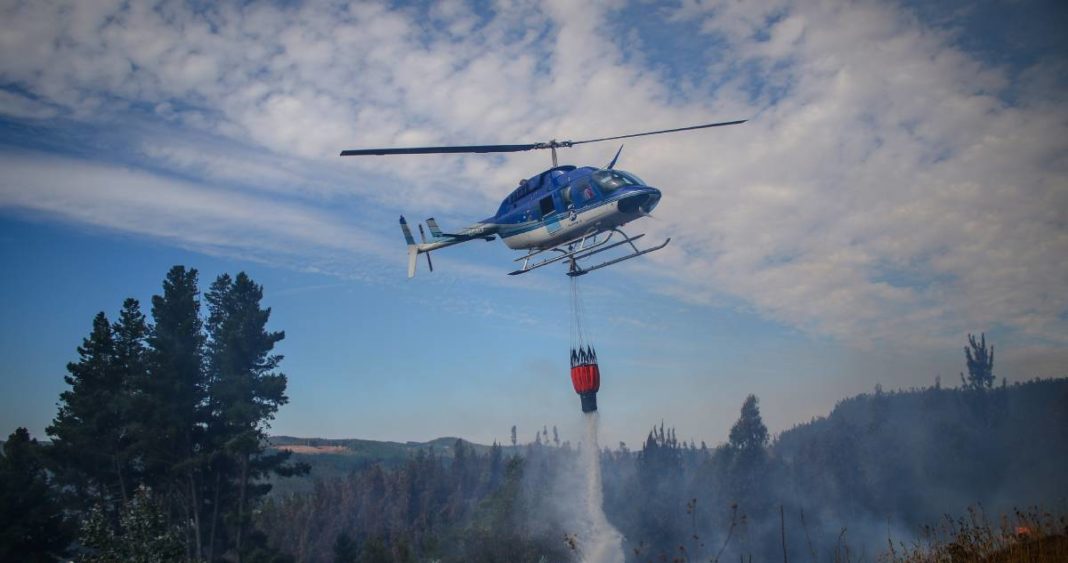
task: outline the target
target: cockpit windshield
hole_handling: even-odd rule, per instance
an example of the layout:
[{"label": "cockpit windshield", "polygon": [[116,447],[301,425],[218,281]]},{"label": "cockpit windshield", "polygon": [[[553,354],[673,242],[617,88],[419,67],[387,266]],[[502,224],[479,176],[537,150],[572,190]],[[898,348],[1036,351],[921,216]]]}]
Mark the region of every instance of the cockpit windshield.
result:
[{"label": "cockpit windshield", "polygon": [[642,181],[635,176],[626,172],[615,170],[600,170],[592,174],[593,179],[605,194],[622,187],[645,185]]}]

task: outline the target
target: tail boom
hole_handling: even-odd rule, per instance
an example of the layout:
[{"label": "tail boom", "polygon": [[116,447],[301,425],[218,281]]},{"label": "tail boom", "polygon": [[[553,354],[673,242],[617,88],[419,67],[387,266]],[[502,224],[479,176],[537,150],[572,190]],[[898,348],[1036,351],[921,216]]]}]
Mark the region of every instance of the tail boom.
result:
[{"label": "tail boom", "polygon": [[433,270],[429,255],[431,251],[476,239],[493,240],[497,231],[497,226],[490,223],[480,222],[463,229],[460,233],[456,234],[443,233],[434,218],[429,218],[427,222],[431,235],[430,242],[426,240],[422,225],[418,227],[423,241],[417,243],[414,238],[405,218],[401,215],[400,224],[408,249],[408,278],[415,277],[418,254],[427,254],[428,266]]}]

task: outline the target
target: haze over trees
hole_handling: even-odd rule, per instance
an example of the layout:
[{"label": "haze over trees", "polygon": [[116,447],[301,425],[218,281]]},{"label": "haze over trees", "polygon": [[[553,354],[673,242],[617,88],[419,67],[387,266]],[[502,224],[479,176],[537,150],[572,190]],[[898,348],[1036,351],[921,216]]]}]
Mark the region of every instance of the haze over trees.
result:
[{"label": "haze over trees", "polygon": [[[197,270],[176,266],[169,271],[147,317],[136,300],[127,298],[114,322],[99,312],[70,365],[48,443],[39,443],[20,427],[6,440],[0,460],[0,561],[53,561],[62,556],[79,561],[154,561],[521,562],[581,560],[586,543],[578,531],[574,503],[581,447],[546,423],[528,444],[519,444],[520,429],[511,426],[510,445],[482,446],[455,439],[403,446],[398,459],[385,459],[390,445],[363,440],[307,440],[330,448],[328,455],[295,455],[270,443],[269,424],[286,401],[287,380],[275,347],[286,334],[268,328],[271,310],[262,306],[263,289],[245,274],[221,275],[201,295]],[[628,561],[875,559],[893,540],[912,541],[923,526],[982,502],[991,518],[1015,507],[1038,503],[1063,513],[1068,506],[1068,379],[995,385],[994,355],[984,336],[968,335],[961,386],[872,392],[840,401],[831,413],[772,437],[762,419],[758,397],[747,396],[723,444],[712,448],[683,438],[663,421],[653,427],[639,449],[601,450],[605,514],[623,535]],[[1048,518],[1045,529],[1055,538],[1068,536],[1068,523]],[[299,482],[278,493],[273,484]],[[309,463],[323,470],[308,477]],[[275,439],[280,446],[300,440]]]},{"label": "haze over trees", "polygon": [[[762,420],[757,397],[747,396],[724,444],[714,448],[679,439],[677,430],[661,424],[651,429],[640,450],[605,450],[601,453],[607,518],[623,533],[628,561],[780,560],[785,552],[790,560],[873,560],[888,553],[889,539],[909,545],[947,514],[960,515],[981,504],[990,523],[1017,507],[1040,505],[1063,514],[1068,506],[1068,450],[1068,379],[951,389],[940,386],[889,392],[877,386],[874,392],[842,400],[829,415],[797,426],[772,439]],[[532,442],[516,447],[479,450],[459,441],[450,449],[418,453],[401,466],[372,463],[358,466],[347,476],[317,481],[311,492],[271,498],[263,507],[260,524],[276,546],[301,561],[329,561],[340,547],[358,561],[496,561],[581,560],[583,540],[569,524],[566,498],[578,451],[565,440],[557,447],[540,429]],[[1063,536],[1067,525],[1063,519],[1048,530]],[[968,358],[981,354],[970,347]],[[898,558],[906,551],[896,544]]]}]

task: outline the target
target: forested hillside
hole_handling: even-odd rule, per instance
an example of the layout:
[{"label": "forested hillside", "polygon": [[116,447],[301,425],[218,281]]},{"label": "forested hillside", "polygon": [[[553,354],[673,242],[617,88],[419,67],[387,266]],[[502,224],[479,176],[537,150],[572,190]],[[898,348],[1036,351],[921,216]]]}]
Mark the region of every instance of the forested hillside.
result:
[{"label": "forested hillside", "polygon": [[[926,525],[935,525],[944,514],[963,514],[980,505],[993,523],[1003,513],[1035,504],[1063,514],[1068,498],[1068,447],[1068,379],[991,386],[940,387],[868,394],[842,400],[828,416],[792,428],[771,441],[762,422],[755,396],[746,401],[726,444],[710,449],[679,441],[673,428],[654,427],[639,452],[603,450],[605,509],[611,522],[624,533],[631,560],[706,560],[715,556],[727,561],[752,554],[756,561],[781,558],[784,544],[789,558],[870,560],[888,550],[888,540],[912,544]],[[497,447],[482,455],[460,441],[448,453],[421,450],[403,465],[391,469],[377,463],[342,478],[319,480],[312,493],[274,498],[264,507],[258,522],[279,549],[306,561],[359,560],[538,561],[542,555],[580,557],[581,539],[570,535],[566,498],[577,450],[539,440],[508,455]]]}]

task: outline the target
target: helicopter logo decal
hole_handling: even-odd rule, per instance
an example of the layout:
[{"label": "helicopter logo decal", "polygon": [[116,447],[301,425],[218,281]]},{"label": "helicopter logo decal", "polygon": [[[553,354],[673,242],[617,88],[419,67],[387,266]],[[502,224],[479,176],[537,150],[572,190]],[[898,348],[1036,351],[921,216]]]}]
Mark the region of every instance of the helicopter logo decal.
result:
[{"label": "helicopter logo decal", "polygon": [[[443,233],[433,217],[425,220],[431,236],[428,241],[422,224],[418,224],[421,242],[417,243],[404,217],[400,216],[400,225],[408,247],[408,278],[414,277],[419,254],[426,254],[429,270],[433,271],[430,251],[478,239],[490,241],[499,236],[510,249],[527,250],[526,254],[514,260],[523,264],[509,275],[521,274],[554,263],[567,260],[569,276],[577,276],[661,249],[670,242],[670,237],[659,245],[641,249],[634,243],[645,234],[629,236],[620,229],[623,225],[650,214],[663,196],[659,189],[649,186],[634,174],[614,168],[623,146],[605,167],[557,165],[557,149],[582,144],[740,124],[747,120],[737,120],[578,141],[553,141],[525,144],[359,149],[341,151],[341,156],[520,152],[541,149],[551,149],[553,167],[522,181],[501,203],[496,214],[454,233]],[[590,266],[583,265],[589,257],[628,244],[629,251],[623,256]]]}]

